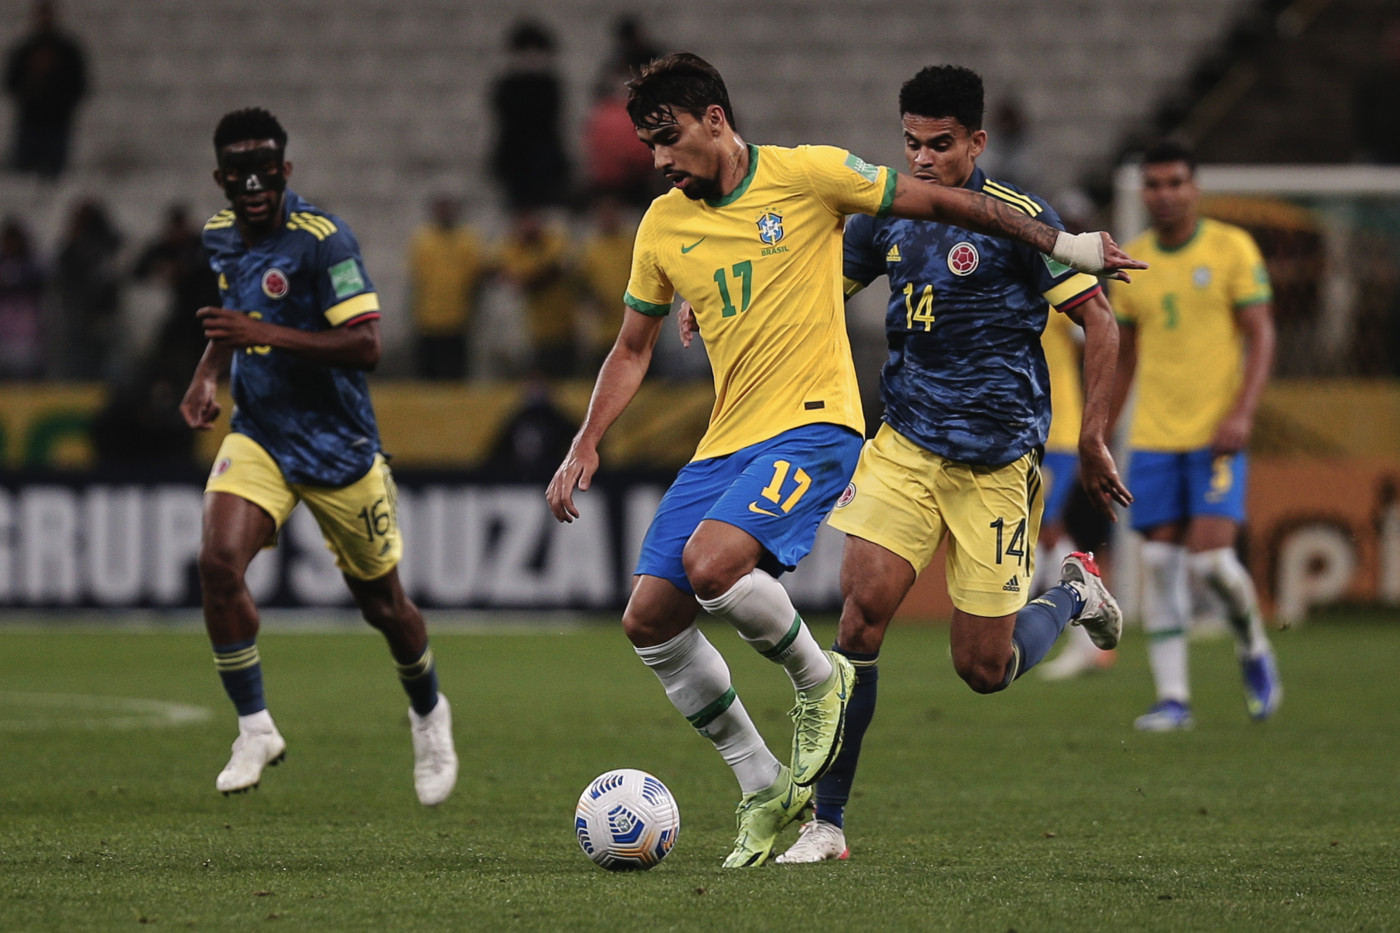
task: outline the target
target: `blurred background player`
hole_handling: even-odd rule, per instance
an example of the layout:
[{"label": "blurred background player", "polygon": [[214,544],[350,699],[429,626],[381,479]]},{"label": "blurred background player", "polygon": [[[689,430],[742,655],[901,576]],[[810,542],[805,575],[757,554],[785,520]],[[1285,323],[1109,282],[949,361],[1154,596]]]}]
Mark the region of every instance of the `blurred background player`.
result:
[{"label": "blurred background player", "polygon": [[[791,148],[748,146],[738,135],[724,82],[712,66],[687,52],[654,61],[630,87],[629,111],[658,168],[676,189],[652,203],[638,230],[624,322],[595,386],[585,422],[546,491],[553,513],[562,522],[578,517],[572,491],[587,488],[598,465],[597,444],[642,384],[663,320],[679,292],[691,302],[714,373],[716,403],[697,452],[665,494],[645,538],[623,624],[640,657],[657,674],[673,704],[733,767],[743,794],[737,813],[738,835],[725,867],[752,867],[766,861],[781,830],[804,812],[815,784],[839,752],[852,669],[846,657],[820,649],[776,577],[809,553],[821,521],[850,477],[862,446],[864,423],[839,293],[837,247],[847,213],[888,214],[954,223],[1023,241],[1094,271],[1137,266],[1104,234],[1067,235],[986,194],[925,184],[829,145]],[[694,624],[697,604],[734,627],[751,646],[785,668],[798,694],[791,766],[774,758],[735,696],[726,663]]]},{"label": "blurred background player", "polygon": [[[1050,314],[1041,341],[1049,375],[1052,416],[1041,467],[1044,507],[1037,547],[1036,570],[1031,592],[1039,592],[1051,586],[1062,562],[1078,546],[1067,528],[1066,515],[1073,493],[1078,484],[1078,447],[1083,411],[1082,358],[1083,331],[1066,314]],[[1061,638],[1063,647],[1057,656],[1039,666],[1039,675],[1046,680],[1061,680],[1110,666],[1117,656],[1114,649],[1105,650],[1097,647],[1084,626],[1073,626]]]},{"label": "blurred background player", "polygon": [[1132,528],[1142,533],[1143,619],[1158,702],[1134,724],[1144,732],[1192,728],[1186,640],[1190,602],[1189,580],[1209,587],[1222,599],[1237,645],[1248,711],[1258,721],[1271,716],[1283,693],[1251,578],[1235,553],[1235,543],[1245,515],[1246,453],[1256,409],[1273,363],[1275,343],[1270,280],[1258,247],[1245,230],[1199,215],[1194,153],[1181,144],[1166,140],[1145,152],[1142,168],[1142,195],[1152,227],[1129,245],[1151,264],[1129,287],[1114,293],[1123,333],[1113,411],[1115,419],[1124,406],[1135,373],[1138,378],[1130,435],[1129,481],[1137,497],[1131,513]]},{"label": "blurred background player", "polygon": [[282,760],[287,745],[267,711],[258,646],[259,615],[245,581],[247,566],[260,549],[271,545],[299,500],[311,510],[363,617],[386,636],[402,685],[409,697],[416,791],[422,804],[435,805],[449,796],[458,775],[449,704],[438,691],[438,678],[422,615],[404,591],[396,569],[403,550],[393,479],[382,452],[365,376],[380,360],[379,303],[352,233],[341,219],[316,208],[285,187],[293,166],[285,158],[287,135],[275,117],[261,108],[226,113],[213,135],[218,164],[214,177],[231,204],[205,224],[204,241],[226,308],[203,307],[197,313],[209,342],[179,409],[190,427],[208,429],[221,410],[216,395],[219,378],[231,364],[232,430],[221,445],[206,487],[199,569],[206,627],[223,684],[238,713],[239,735],[215,787],[226,794],[258,786],[263,769]]},{"label": "blurred background player", "polygon": [[[1089,554],[1069,554],[1059,569],[1059,583],[1028,604],[1041,511],[1039,462],[1050,421],[1050,388],[1040,341],[1049,305],[1085,324],[1087,401],[1077,442],[1095,505],[1111,515],[1113,502],[1130,502],[1105,442],[1118,330],[1099,281],[1047,258],[1035,248],[937,223],[859,215],[848,220],[844,243],[846,294],[851,295],[883,274],[891,287],[885,327],[890,354],[881,375],[885,423],[863,449],[852,483],[837,502],[829,523],[846,534],[840,575],[844,602],[835,650],[857,670],[842,752],[816,791],[816,818],[778,862],[801,863],[848,857],[843,818],[865,733],[876,709],[879,649],[895,612],[946,536],[948,590],[954,606],[950,635],[953,666],[974,692],[1000,692],[1041,660],[1070,621],[1086,627],[1104,648],[1117,644],[1122,619]],[[957,66],[930,66],[902,85],[898,101],[910,174],[926,188],[979,191],[1058,229],[1058,216],[1040,199],[988,177],[975,164],[986,145],[983,84],[977,73]]]},{"label": "blurred background player", "polygon": [[408,260],[409,270],[410,305],[415,331],[415,354],[416,374],[420,379],[459,381],[470,377],[473,344],[471,331],[481,286],[488,268],[485,248],[479,235],[460,220],[460,201],[455,197],[440,195],[433,198],[429,207],[430,220],[416,231],[410,244]]}]

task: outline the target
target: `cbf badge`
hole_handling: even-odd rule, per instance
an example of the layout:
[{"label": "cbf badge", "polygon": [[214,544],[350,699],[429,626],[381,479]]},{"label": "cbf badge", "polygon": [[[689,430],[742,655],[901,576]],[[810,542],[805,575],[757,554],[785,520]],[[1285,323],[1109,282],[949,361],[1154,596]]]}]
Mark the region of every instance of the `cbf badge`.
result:
[{"label": "cbf badge", "polygon": [[783,219],[780,215],[770,211],[765,213],[756,221],[761,241],[771,246],[783,238],[784,234]]},{"label": "cbf badge", "polygon": [[947,264],[950,271],[959,276],[965,276],[971,274],[978,266],[980,258],[975,246],[971,242],[963,241],[953,246],[947,257]]},{"label": "cbf badge", "polygon": [[277,268],[270,268],[264,272],[261,281],[262,290],[269,298],[279,299],[285,296],[289,290],[289,280],[286,274]]}]

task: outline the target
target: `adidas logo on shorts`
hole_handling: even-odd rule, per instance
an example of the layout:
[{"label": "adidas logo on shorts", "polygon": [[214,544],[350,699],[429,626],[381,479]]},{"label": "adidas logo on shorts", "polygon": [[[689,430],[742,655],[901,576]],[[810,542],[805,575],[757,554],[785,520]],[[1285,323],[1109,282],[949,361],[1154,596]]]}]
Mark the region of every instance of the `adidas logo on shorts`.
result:
[{"label": "adidas logo on shorts", "polygon": [[1019,580],[1017,575],[1014,575],[1003,587],[1003,591],[1014,592],[1019,592],[1020,588]]}]

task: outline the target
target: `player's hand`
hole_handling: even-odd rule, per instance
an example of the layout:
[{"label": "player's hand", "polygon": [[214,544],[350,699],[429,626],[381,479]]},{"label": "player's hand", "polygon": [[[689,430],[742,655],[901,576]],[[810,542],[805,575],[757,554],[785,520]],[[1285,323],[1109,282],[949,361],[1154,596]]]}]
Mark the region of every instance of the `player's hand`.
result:
[{"label": "player's hand", "polygon": [[242,311],[211,307],[203,307],[196,312],[196,316],[202,325],[205,337],[218,345],[231,348],[244,348],[265,345],[268,341],[260,336],[266,325]]},{"label": "player's hand", "polygon": [[196,378],[189,387],[179,407],[179,412],[188,426],[198,430],[209,430],[221,412],[221,407],[217,401],[217,382]]},{"label": "player's hand", "polygon": [[682,301],[677,313],[677,326],[680,339],[683,348],[689,348],[694,338],[698,333],[698,327],[693,309],[688,301]]},{"label": "player's hand", "polygon": [[592,478],[600,462],[595,447],[574,445],[548,484],[546,495],[552,513],[557,520],[569,524],[580,514],[573,501],[574,489],[586,490],[590,487]]},{"label": "player's hand", "polygon": [[1211,443],[1213,453],[1217,455],[1232,455],[1246,449],[1252,430],[1251,419],[1246,415],[1238,413],[1230,413],[1218,426]]},{"label": "player's hand", "polygon": [[1133,259],[1122,250],[1107,232],[1098,232],[1071,234],[1061,231],[1058,236],[1050,257],[1079,271],[1126,282],[1132,281],[1126,270],[1149,268],[1146,263]]},{"label": "player's hand", "polygon": [[1094,507],[1113,521],[1118,521],[1113,508],[1114,503],[1127,508],[1132,502],[1134,497],[1122,482],[1110,452],[1102,441],[1087,445],[1081,444],[1079,451],[1080,459],[1080,481]]}]

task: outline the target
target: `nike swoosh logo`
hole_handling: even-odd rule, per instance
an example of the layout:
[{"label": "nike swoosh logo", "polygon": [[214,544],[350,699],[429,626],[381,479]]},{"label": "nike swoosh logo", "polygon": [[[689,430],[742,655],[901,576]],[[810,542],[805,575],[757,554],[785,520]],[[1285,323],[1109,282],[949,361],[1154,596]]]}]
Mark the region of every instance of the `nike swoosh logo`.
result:
[{"label": "nike swoosh logo", "polygon": [[759,514],[761,514],[772,517],[780,517],[775,513],[760,507],[755,503],[751,502],[748,507],[750,511]]},{"label": "nike swoosh logo", "polygon": [[681,251],[685,255],[700,245],[708,237],[706,236],[702,237],[694,243],[688,246],[682,244]]},{"label": "nike swoosh logo", "polygon": [[795,786],[790,783],[788,788],[788,792],[785,800],[783,801],[782,805],[785,810],[791,807],[795,793]]}]

